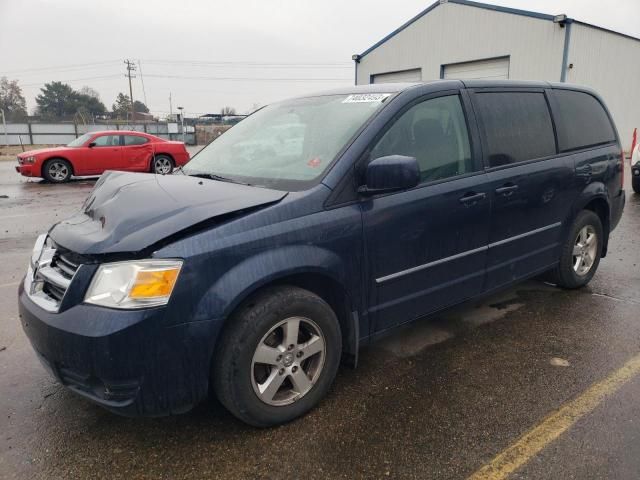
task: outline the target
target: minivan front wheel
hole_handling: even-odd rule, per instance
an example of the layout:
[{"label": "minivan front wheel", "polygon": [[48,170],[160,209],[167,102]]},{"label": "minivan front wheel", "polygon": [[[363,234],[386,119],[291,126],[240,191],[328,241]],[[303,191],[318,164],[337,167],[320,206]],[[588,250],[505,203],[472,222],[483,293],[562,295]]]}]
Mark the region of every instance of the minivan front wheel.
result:
[{"label": "minivan front wheel", "polygon": [[266,289],[248,302],[228,320],[229,324],[218,344],[212,368],[212,382],[218,399],[236,417],[254,426],[263,427],[286,423],[305,413],[316,405],[326,394],[335,377],[340,359],[342,341],[339,324],[334,312],[326,302],[311,292],[296,287],[280,286]]},{"label": "minivan front wheel", "polygon": [[603,238],[603,230],[601,220],[595,212],[583,209],[577,216],[572,226],[568,237],[563,245],[559,263],[552,273],[552,281],[562,288],[575,289],[586,285],[594,275],[598,267],[601,255]]}]

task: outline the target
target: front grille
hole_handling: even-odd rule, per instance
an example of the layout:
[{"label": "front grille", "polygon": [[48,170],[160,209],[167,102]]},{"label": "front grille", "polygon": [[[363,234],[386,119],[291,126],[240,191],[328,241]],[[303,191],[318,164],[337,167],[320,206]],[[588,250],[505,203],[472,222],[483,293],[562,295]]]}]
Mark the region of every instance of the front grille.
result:
[{"label": "front grille", "polygon": [[60,251],[56,251],[56,253],[53,257],[51,266],[67,279],[71,280],[80,266],[78,263],[73,262],[68,254],[61,253]]},{"label": "front grille", "polygon": [[64,297],[66,290],[63,289],[51,283],[44,282],[43,287],[43,292],[53,299],[58,303],[60,303]]},{"label": "front grille", "polygon": [[82,266],[70,253],[58,248],[48,237],[42,245],[42,249],[35,263],[30,267],[25,280],[25,289],[32,300],[46,310],[53,312],[57,312],[76,272]]}]

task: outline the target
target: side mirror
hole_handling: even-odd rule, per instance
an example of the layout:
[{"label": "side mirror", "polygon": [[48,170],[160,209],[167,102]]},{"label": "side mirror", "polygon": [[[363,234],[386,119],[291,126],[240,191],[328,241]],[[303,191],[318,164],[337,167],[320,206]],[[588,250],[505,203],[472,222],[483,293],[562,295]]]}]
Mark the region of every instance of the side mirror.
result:
[{"label": "side mirror", "polygon": [[368,165],[366,170],[365,179],[366,184],[357,189],[359,193],[367,195],[407,189],[415,187],[420,181],[420,173],[418,164],[416,158],[412,157],[397,155],[380,157],[371,161]]},{"label": "side mirror", "polygon": [[88,144],[88,148],[92,148],[96,146],[96,143],[94,142],[92,142]]}]

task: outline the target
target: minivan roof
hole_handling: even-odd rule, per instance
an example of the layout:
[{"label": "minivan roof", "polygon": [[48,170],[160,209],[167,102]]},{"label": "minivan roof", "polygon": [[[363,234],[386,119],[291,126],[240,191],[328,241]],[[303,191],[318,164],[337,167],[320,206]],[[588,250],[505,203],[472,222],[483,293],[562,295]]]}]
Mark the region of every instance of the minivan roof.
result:
[{"label": "minivan roof", "polygon": [[337,95],[375,93],[396,93],[423,85],[432,85],[435,87],[440,86],[444,89],[449,88],[489,88],[493,87],[528,88],[561,88],[595,93],[591,88],[564,83],[540,81],[506,80],[492,80],[474,79],[464,80],[446,79],[444,80],[435,80],[416,83],[388,83],[355,85],[337,88],[300,96],[300,98],[306,97],[330,95]]}]

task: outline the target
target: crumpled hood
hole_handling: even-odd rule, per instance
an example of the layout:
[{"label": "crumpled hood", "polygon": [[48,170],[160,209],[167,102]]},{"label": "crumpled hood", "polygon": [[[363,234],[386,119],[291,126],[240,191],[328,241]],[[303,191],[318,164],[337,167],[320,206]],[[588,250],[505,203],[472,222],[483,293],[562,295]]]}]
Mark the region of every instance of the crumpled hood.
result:
[{"label": "crumpled hood", "polygon": [[50,235],[56,243],[79,254],[95,254],[139,251],[169,236],[201,222],[222,215],[279,201],[286,196],[285,192],[176,174],[163,176],[152,174],[113,172],[109,171],[101,177],[80,211],[70,218],[55,225],[50,231]]}]

